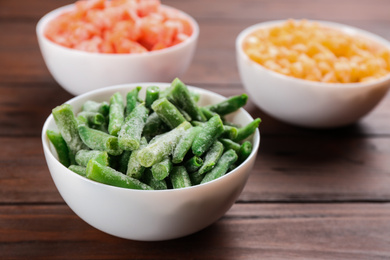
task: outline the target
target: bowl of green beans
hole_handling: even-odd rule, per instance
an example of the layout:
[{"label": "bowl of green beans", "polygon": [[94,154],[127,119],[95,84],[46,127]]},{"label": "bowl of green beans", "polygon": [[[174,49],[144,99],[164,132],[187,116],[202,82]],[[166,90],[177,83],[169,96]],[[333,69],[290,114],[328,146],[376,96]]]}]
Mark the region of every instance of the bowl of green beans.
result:
[{"label": "bowl of green beans", "polygon": [[82,219],[95,228],[112,235],[123,238],[142,241],[159,241],[182,237],[199,231],[215,222],[227,212],[243,190],[256,158],[260,141],[259,127],[260,119],[254,119],[242,108],[246,103],[248,96],[244,94],[227,98],[207,90],[185,85],[182,81],[176,79],[171,83],[144,83],[117,85],[92,91],[76,97],[54,108],[44,124],[42,131],[42,143],[45,156],[51,176],[61,196],[72,210]]}]

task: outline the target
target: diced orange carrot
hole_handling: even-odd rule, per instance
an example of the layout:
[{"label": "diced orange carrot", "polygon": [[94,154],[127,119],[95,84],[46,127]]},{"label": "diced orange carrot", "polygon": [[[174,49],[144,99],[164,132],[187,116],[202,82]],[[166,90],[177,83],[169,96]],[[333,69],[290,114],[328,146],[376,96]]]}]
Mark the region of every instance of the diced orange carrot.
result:
[{"label": "diced orange carrot", "polygon": [[163,49],[177,44],[185,40],[193,33],[193,28],[189,20],[179,12],[175,10],[162,7],[159,0],[81,0],[76,2],[74,10],[61,14],[57,18],[50,22],[45,31],[45,36],[50,40],[63,46],[91,52],[114,53],[138,53]]}]

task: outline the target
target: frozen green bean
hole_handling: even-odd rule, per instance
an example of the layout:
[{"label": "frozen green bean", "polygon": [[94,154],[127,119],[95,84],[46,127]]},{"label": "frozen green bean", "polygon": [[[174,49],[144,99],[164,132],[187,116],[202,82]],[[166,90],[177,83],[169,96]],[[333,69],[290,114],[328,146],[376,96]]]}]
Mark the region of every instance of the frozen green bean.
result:
[{"label": "frozen green bean", "polygon": [[139,148],[141,137],[146,120],[148,116],[149,111],[148,110],[143,103],[137,106],[126,118],[125,122],[122,126],[121,130],[118,133],[118,140],[120,147],[124,150],[135,150]]},{"label": "frozen green bean", "polygon": [[155,136],[164,133],[169,130],[169,128],[161,119],[156,112],[152,112],[147,119],[145,123],[143,131],[143,135],[147,138],[148,141],[154,137]]},{"label": "frozen green bean", "polygon": [[174,189],[176,189],[188,187],[192,186],[190,178],[188,173],[187,172],[185,167],[183,166],[174,166],[171,172],[170,177],[171,182]]},{"label": "frozen green bean", "polygon": [[108,134],[88,127],[84,125],[80,125],[78,128],[80,136],[82,140],[90,149],[103,151],[107,151],[108,154],[113,155],[119,155],[122,153],[122,149],[119,147],[118,138],[114,136]]},{"label": "frozen green bean", "polygon": [[248,98],[247,94],[242,94],[240,95],[234,96],[216,104],[210,105],[205,107],[205,108],[222,116],[229,114],[237,110],[245,105],[248,99]]},{"label": "frozen green bean", "polygon": [[253,147],[252,148],[252,143],[250,141],[246,141],[241,144],[240,148],[237,153],[238,157],[237,163],[238,165],[245,161],[248,158],[252,151]]},{"label": "frozen green bean", "polygon": [[81,166],[86,166],[89,161],[89,160],[93,159],[97,161],[97,162],[107,166],[109,165],[109,159],[108,154],[106,151],[90,150],[86,150],[82,149],[84,150],[80,150],[76,153],[75,160],[76,158],[76,163]]},{"label": "frozen green bean", "polygon": [[101,125],[105,123],[105,118],[101,113],[88,111],[83,111],[77,114],[77,118],[78,120],[88,124],[89,125]]},{"label": "frozen green bean", "polygon": [[238,134],[238,130],[237,128],[232,126],[224,125],[224,130],[221,136],[223,138],[225,138],[232,139],[232,140],[236,138]]},{"label": "frozen green bean", "polygon": [[127,173],[128,165],[129,160],[132,153],[131,151],[127,151],[125,150],[117,159],[116,165],[114,167],[110,165],[113,168],[115,168],[122,173],[125,174]]},{"label": "frozen green bean", "polygon": [[193,142],[196,136],[202,131],[202,127],[192,127],[188,129],[187,129],[183,135],[183,137],[181,138],[176,146],[172,156],[172,162],[176,164],[182,162],[184,158],[187,153],[191,148]]},{"label": "frozen green bean", "polygon": [[151,187],[156,190],[164,190],[168,189],[166,180],[165,179],[161,180],[158,180],[154,178],[150,168],[146,168],[144,173],[142,179],[143,182]]},{"label": "frozen green bean", "polygon": [[206,117],[205,117],[192,97],[186,85],[181,81],[177,78],[173,80],[169,94],[173,99],[176,104],[185,111],[186,111],[193,120],[202,121],[206,121]]},{"label": "frozen green bean", "polygon": [[200,184],[204,177],[204,174],[200,174],[198,171],[194,171],[196,172],[189,173],[189,178],[190,176],[191,183],[193,186],[196,185]]},{"label": "frozen green bean", "polygon": [[203,164],[203,159],[197,156],[192,156],[192,157],[185,162],[184,161],[183,167],[184,165],[187,171],[187,172],[191,173],[197,171]]},{"label": "frozen green bean", "polygon": [[110,106],[107,101],[106,103],[105,101],[101,102],[101,103],[89,100],[85,102],[82,107],[82,111],[91,112],[97,112],[103,115],[103,116],[107,116],[109,113]]},{"label": "frozen green bean", "polygon": [[74,157],[78,150],[87,148],[81,139],[79,134],[78,127],[78,123],[72,109],[71,105],[67,104],[63,104],[53,109],[52,114],[58,128],[70,151],[73,159],[71,157],[71,163],[74,159]]},{"label": "frozen green bean", "polygon": [[203,164],[198,171],[200,175],[202,175],[209,171],[215,166],[222,155],[224,150],[224,147],[222,143],[218,141],[215,141],[214,143],[207,152],[205,156]]},{"label": "frozen green bean", "polygon": [[174,105],[169,101],[165,98],[162,98],[157,100],[152,104],[152,108],[154,112],[158,114],[162,121],[172,129],[176,127],[187,120],[184,117],[176,107],[175,105]]},{"label": "frozen green bean", "polygon": [[50,130],[46,130],[46,134],[48,138],[53,145],[57,153],[58,159],[60,163],[67,167],[71,164],[70,153],[70,152],[66,143],[61,134],[57,132]]},{"label": "frozen green bean", "polygon": [[75,165],[71,165],[67,168],[70,170],[84,177],[86,177],[86,168],[85,166]]},{"label": "frozen green bean", "polygon": [[226,151],[227,150],[232,149],[237,152],[239,151],[241,145],[239,143],[235,142],[230,139],[222,138],[219,139],[219,140],[223,145]]},{"label": "frozen green bean", "polygon": [[138,95],[141,88],[140,86],[137,87],[127,93],[126,98],[126,102],[125,117],[129,115],[138,104]]},{"label": "frozen green bean", "polygon": [[104,166],[94,160],[90,160],[86,168],[86,174],[87,178],[102,183],[114,186],[133,189],[152,190],[152,188],[138,180],[123,174],[119,172],[114,169],[107,166]]},{"label": "frozen green bean", "polygon": [[124,122],[124,109],[123,98],[122,96],[118,91],[111,96],[110,101],[109,119],[108,130],[110,135],[116,136],[120,130]]},{"label": "frozen green bean", "polygon": [[258,127],[262,119],[258,118],[249,123],[245,126],[238,129],[237,137],[233,139],[234,141],[238,142],[243,140],[253,134]]},{"label": "frozen green bean", "polygon": [[140,141],[140,144],[139,149],[133,151],[130,156],[128,162],[126,174],[127,175],[134,178],[139,179],[141,178],[144,172],[145,168],[145,167],[141,165],[137,159],[137,156],[140,150],[147,146],[147,141],[145,137],[142,137]]},{"label": "frozen green bean", "polygon": [[192,145],[192,151],[195,155],[200,156],[209,149],[209,148],[215,141],[223,132],[224,131],[223,124],[220,117],[217,115],[211,118],[203,125],[202,130],[195,138]]},{"label": "frozen green bean", "polygon": [[170,173],[172,169],[173,165],[169,157],[167,157],[160,162],[155,164],[151,167],[151,169],[153,176],[156,180],[162,180],[166,178]]},{"label": "frozen green bean", "polygon": [[150,167],[154,164],[159,162],[163,159],[171,154],[175,148],[179,140],[187,129],[191,127],[191,125],[189,122],[185,121],[177,127],[168,132],[164,134],[164,138],[159,138],[158,140],[144,148],[138,153],[137,158],[141,165],[145,167]]},{"label": "frozen green bean", "polygon": [[208,120],[212,117],[218,114],[205,107],[200,107],[200,109],[207,120]]},{"label": "frozen green bean", "polygon": [[201,183],[206,183],[216,179],[224,175],[228,171],[230,166],[234,164],[238,158],[236,153],[234,150],[230,149],[223,154],[213,169],[207,173],[205,175]]},{"label": "frozen green bean", "polygon": [[151,106],[155,100],[159,99],[159,95],[160,91],[159,87],[155,86],[150,86],[146,88],[145,105],[147,108],[151,108]]}]

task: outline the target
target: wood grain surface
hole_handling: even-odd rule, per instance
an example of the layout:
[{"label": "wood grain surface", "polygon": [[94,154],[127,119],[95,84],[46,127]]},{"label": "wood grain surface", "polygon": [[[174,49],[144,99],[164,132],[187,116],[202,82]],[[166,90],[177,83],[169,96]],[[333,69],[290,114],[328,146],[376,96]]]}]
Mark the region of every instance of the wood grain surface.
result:
[{"label": "wood grain surface", "polygon": [[[296,127],[279,122],[258,109],[251,100],[245,107],[253,117],[261,117],[261,142],[256,164],[240,197],[226,215],[209,227],[195,234],[183,238],[160,242],[139,242],[113,237],[91,227],[74,214],[60,196],[50,176],[43,154],[40,136],[43,124],[52,108],[73,97],[56,83],[47,69],[40,53],[35,33],[35,26],[41,16],[53,9],[73,2],[66,0],[0,0],[0,155],[0,259],[390,259],[390,94],[368,115],[355,124],[342,128],[327,130],[315,130]],[[240,31],[252,24],[264,21],[294,18],[305,18],[338,22],[368,30],[390,40],[390,0],[253,0],[195,1],[167,0],[162,3],[184,10],[197,20],[201,31],[197,49],[191,66],[181,79],[187,84],[204,88],[228,96],[245,92],[240,80],[235,59],[235,39]]]}]

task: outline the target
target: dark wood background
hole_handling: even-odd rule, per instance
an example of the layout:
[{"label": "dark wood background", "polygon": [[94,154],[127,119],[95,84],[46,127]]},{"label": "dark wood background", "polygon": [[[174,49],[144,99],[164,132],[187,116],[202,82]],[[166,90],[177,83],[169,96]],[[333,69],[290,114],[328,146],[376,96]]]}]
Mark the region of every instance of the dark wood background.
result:
[{"label": "dark wood background", "polygon": [[[294,127],[274,120],[249,102],[246,108],[254,117],[261,117],[261,145],[256,163],[246,187],[237,202],[223,218],[204,230],[184,238],[161,242],[141,242],[119,239],[96,230],[77,217],[64,202],[57,191],[51,178],[43,154],[40,137],[42,126],[51,109],[72,97],[55,82],[46,68],[38,48],[35,32],[35,26],[39,18],[52,9],[73,2],[66,0],[0,0],[0,241],[0,259],[390,259],[390,94],[367,116],[354,125],[334,130],[313,130]],[[197,50],[192,65],[182,79],[187,84],[202,87],[228,96],[244,92],[237,70],[234,47],[236,35],[247,26],[263,21],[292,18],[306,18],[339,22],[365,29],[390,40],[390,0],[258,0],[190,1],[168,0],[162,2],[186,11],[198,20],[201,32]]]}]

